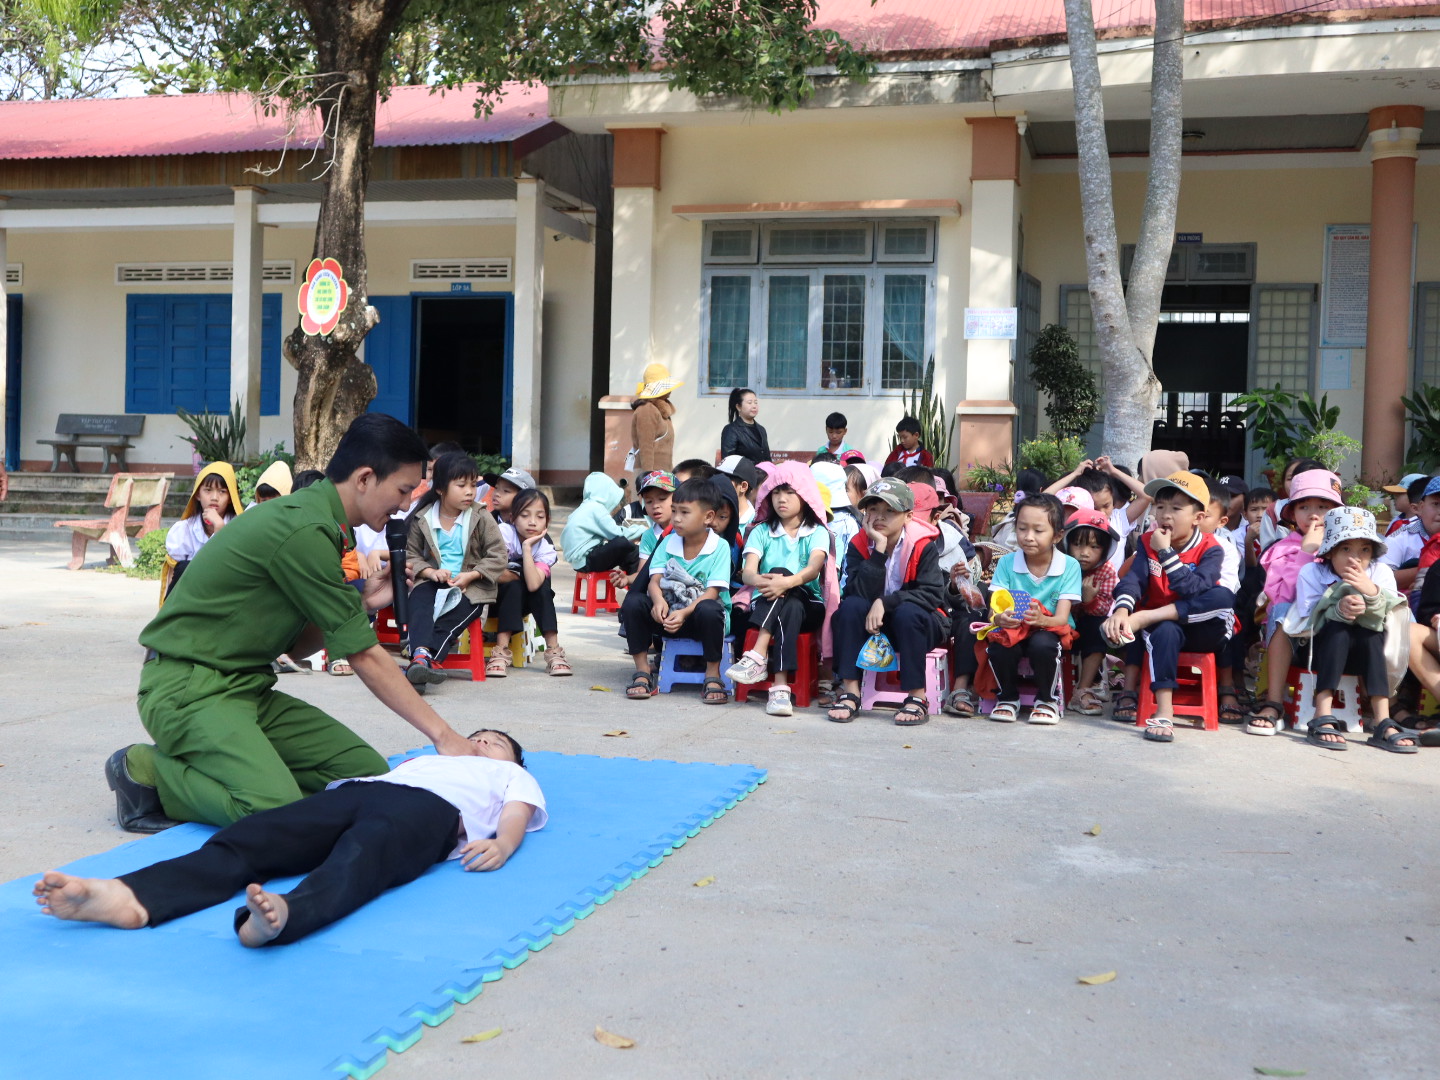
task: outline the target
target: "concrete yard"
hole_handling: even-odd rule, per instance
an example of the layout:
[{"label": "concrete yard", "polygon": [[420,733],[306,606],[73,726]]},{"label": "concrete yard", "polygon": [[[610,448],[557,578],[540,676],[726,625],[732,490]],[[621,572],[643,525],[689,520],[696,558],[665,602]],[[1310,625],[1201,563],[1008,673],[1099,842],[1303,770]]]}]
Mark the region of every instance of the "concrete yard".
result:
[{"label": "concrete yard", "polygon": [[[1348,753],[1324,752],[1289,734],[1261,740],[1229,727],[1212,734],[1180,727],[1173,746],[1144,743],[1134,728],[1072,714],[1056,729],[942,717],[917,730],[897,729],[883,714],[836,726],[815,710],[769,719],[760,704],[704,707],[692,690],[637,703],[622,698],[628,670],[613,619],[571,617],[566,602],[560,631],[577,676],[550,680],[538,666],[480,685],[450,682],[429,699],[461,732],[491,724],[510,729],[529,749],[761,765],[770,781],[649,875],[390,1061],[382,1080],[502,1077],[1230,1078],[1255,1077],[1257,1067],[1301,1071],[1313,1080],[1422,1078],[1440,1070],[1440,831],[1435,828],[1440,750],[1404,757],[1374,750],[1354,735]],[[67,573],[68,543],[0,544],[0,876],[7,880],[125,842],[100,770],[114,748],[145,738],[132,701],[142,653],[135,638],[155,609],[157,584],[91,570]],[[388,754],[417,744],[411,729],[377,705],[355,677],[283,675],[281,687],[324,706]],[[596,1024],[636,1040],[636,1049],[617,1052],[592,1040]],[[499,1026],[502,1038],[467,1046],[461,1037]],[[1085,987],[1077,977],[1113,971],[1114,982]]]}]

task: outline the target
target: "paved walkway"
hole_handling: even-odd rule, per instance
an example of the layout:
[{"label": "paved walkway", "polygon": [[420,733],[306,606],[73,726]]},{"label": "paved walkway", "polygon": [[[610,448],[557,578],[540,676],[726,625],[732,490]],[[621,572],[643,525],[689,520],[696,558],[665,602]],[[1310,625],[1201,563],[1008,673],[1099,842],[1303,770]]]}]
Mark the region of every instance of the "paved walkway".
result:
[{"label": "paved walkway", "polygon": [[[628,671],[612,621],[561,615],[561,632],[578,674],[564,681],[532,668],[484,685],[448,684],[430,699],[461,730],[498,722],[537,750],[761,764],[771,781],[653,874],[465,1007],[384,1069],[387,1080],[493,1077],[1159,1078],[1253,1078],[1255,1066],[1302,1070],[1313,1080],[1434,1076],[1437,1057],[1440,832],[1434,827],[1440,751],[1399,758],[1356,743],[1346,754],[1319,751],[1294,738],[1180,730],[1171,747],[1143,743],[1133,728],[1076,716],[1049,730],[945,718],[910,731],[873,716],[841,728],[814,711],[776,722],[758,706],[703,707],[692,692],[631,704],[619,695]],[[15,878],[123,842],[100,768],[112,749],[144,737],[132,701],[141,656],[135,635],[154,609],[156,585],[92,571],[67,573],[67,545],[0,547],[0,878]],[[415,744],[408,727],[376,705],[355,678],[286,675],[284,687],[336,712],[387,754]],[[637,1049],[617,1052],[592,1041],[595,1024],[636,1039]],[[461,1046],[461,1036],[501,1026],[502,1038]],[[1113,983],[1082,987],[1076,977],[1114,971]]]}]

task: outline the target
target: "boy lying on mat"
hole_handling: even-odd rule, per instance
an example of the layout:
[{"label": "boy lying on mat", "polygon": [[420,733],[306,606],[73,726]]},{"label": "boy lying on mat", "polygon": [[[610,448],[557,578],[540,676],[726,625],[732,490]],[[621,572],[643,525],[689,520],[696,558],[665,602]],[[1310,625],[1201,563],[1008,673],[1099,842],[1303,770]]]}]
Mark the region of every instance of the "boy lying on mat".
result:
[{"label": "boy lying on mat", "polygon": [[[78,878],[58,871],[47,871],[33,888],[42,912],[65,920],[94,921],[125,929],[154,926],[224,901],[243,888],[247,903],[236,911],[234,927],[243,946],[291,943],[345,916],[389,889],[415,880],[434,862],[459,858],[466,870],[496,870],[519,848],[526,832],[541,829],[547,820],[544,795],[523,764],[523,747],[506,733],[485,728],[469,736],[480,756],[421,756],[404,761],[386,775],[336,781],[318,793],[286,805],[250,815],[212,835],[199,850],[111,879]],[[288,894],[267,893],[259,882],[304,873],[309,874]]]}]

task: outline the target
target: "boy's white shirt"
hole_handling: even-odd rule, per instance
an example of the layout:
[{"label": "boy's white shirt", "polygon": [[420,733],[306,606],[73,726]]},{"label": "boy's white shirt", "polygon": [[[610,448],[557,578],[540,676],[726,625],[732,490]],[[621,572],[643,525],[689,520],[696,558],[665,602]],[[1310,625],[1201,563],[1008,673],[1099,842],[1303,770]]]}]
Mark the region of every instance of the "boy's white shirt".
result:
[{"label": "boy's white shirt", "polygon": [[[1328,562],[1311,562],[1302,567],[1296,582],[1296,595],[1288,617],[1300,621],[1308,621],[1317,603],[1328,587],[1341,580]],[[1373,560],[1367,570],[1367,577],[1381,589],[1399,594],[1392,567],[1379,560]]]},{"label": "boy's white shirt", "polygon": [[1240,589],[1240,567],[1243,559],[1228,529],[1218,529],[1213,535],[1222,548],[1222,562],[1221,571],[1217,581],[1218,585],[1235,593]]},{"label": "boy's white shirt", "polygon": [[428,790],[460,810],[462,831],[447,859],[457,859],[467,841],[495,837],[503,805],[510,802],[524,802],[535,808],[525,831],[535,831],[543,827],[548,819],[543,793],[532,775],[515,763],[477,756],[456,757],[435,755],[422,755],[402,761],[392,772],[378,776],[337,780],[327,785],[327,789],[354,782],[383,782]]},{"label": "boy's white shirt", "polygon": [[1113,507],[1109,517],[1110,524],[1120,538],[1114,545],[1107,559],[1118,575],[1125,558],[1125,540],[1139,525],[1146,515],[1142,514],[1139,519],[1132,520],[1129,515],[1129,504]]},{"label": "boy's white shirt", "polygon": [[940,533],[943,543],[938,557],[940,569],[948,576],[955,565],[966,561],[962,542],[963,535],[958,527],[950,520],[942,520],[939,524]]},{"label": "boy's white shirt", "polygon": [[1418,517],[1386,539],[1387,549],[1378,560],[1393,569],[1399,569],[1404,563],[1418,558],[1429,535],[1425,532],[1423,524]]}]

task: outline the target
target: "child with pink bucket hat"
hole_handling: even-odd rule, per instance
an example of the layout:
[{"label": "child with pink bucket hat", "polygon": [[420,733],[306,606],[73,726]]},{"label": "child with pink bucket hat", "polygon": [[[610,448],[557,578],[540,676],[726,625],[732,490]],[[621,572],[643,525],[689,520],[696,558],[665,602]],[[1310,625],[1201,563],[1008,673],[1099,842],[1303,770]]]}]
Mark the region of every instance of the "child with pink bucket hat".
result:
[{"label": "child with pink bucket hat", "polygon": [[1268,607],[1264,634],[1267,647],[1267,699],[1257,704],[1243,729],[1249,734],[1267,736],[1275,734],[1284,712],[1283,687],[1293,656],[1292,642],[1280,625],[1295,601],[1297,580],[1303,567],[1314,562],[1324,539],[1325,514],[1342,505],[1342,484],[1337,474],[1323,469],[1312,469],[1295,475],[1290,481],[1289,498],[1279,513],[1281,523],[1290,526],[1291,531],[1266,549],[1259,560],[1266,573],[1264,592]]},{"label": "child with pink bucket hat", "polygon": [[1374,517],[1368,510],[1343,506],[1329,510],[1323,518],[1323,537],[1317,553],[1319,560],[1304,565],[1298,573],[1294,602],[1285,621],[1286,632],[1295,637],[1309,636],[1309,665],[1315,674],[1314,715],[1308,725],[1307,741],[1325,749],[1341,751],[1348,749],[1343,726],[1332,718],[1332,703],[1342,674],[1355,674],[1363,680],[1375,721],[1369,744],[1393,753],[1418,753],[1418,738],[1404,731],[1389,715],[1391,679],[1386,656],[1386,621],[1392,611],[1405,606],[1391,568],[1378,560],[1387,546],[1376,533]]}]

